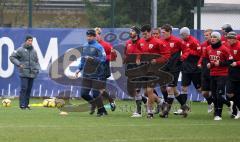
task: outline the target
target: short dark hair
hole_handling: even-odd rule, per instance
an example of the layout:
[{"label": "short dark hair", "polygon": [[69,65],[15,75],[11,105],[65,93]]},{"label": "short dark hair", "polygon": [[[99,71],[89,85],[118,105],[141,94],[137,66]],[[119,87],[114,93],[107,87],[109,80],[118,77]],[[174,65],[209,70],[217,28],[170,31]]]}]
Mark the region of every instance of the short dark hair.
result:
[{"label": "short dark hair", "polygon": [[86,35],[91,36],[96,36],[96,31],[93,29],[89,29],[88,31],[87,29]]},{"label": "short dark hair", "polygon": [[151,32],[151,26],[148,24],[144,25],[141,27],[141,32],[146,32],[144,31]]},{"label": "short dark hair", "polygon": [[139,28],[140,27],[135,26],[132,26],[131,29],[135,31],[137,35],[139,35],[141,31]]},{"label": "short dark hair", "polygon": [[162,26],[161,29],[163,29],[167,32],[173,33],[172,32],[172,26],[170,24],[166,24]]},{"label": "short dark hair", "polygon": [[25,40],[26,42],[28,39],[32,39],[34,38],[30,35],[26,35]]}]

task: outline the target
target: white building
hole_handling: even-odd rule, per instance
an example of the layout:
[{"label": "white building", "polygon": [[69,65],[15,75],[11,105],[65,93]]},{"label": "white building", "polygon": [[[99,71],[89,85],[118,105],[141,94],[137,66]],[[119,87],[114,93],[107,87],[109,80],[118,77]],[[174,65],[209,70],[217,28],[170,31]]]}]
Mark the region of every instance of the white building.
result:
[{"label": "white building", "polygon": [[[240,0],[205,0],[204,3],[204,7],[201,8],[201,29],[204,29],[202,30],[209,28],[213,29],[218,30],[222,27],[223,24],[227,23],[231,24],[234,30],[240,30]],[[194,12],[194,29],[197,29],[197,10],[195,7]]]}]

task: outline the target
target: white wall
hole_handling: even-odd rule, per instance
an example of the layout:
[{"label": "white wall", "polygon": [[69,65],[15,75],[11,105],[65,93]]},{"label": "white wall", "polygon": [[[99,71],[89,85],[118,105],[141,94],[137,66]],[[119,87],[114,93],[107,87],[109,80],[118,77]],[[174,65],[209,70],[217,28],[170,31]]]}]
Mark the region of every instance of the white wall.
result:
[{"label": "white wall", "polygon": [[[201,29],[204,29],[202,30],[209,28],[217,30],[220,30],[221,26],[227,23],[231,24],[233,29],[236,30],[240,30],[240,14],[236,13],[206,13],[202,13],[201,16]],[[197,29],[197,15],[195,12],[194,17],[194,29]]]},{"label": "white wall", "polygon": [[231,4],[240,4],[240,0],[205,0],[204,2],[205,4],[210,3],[218,3]]}]

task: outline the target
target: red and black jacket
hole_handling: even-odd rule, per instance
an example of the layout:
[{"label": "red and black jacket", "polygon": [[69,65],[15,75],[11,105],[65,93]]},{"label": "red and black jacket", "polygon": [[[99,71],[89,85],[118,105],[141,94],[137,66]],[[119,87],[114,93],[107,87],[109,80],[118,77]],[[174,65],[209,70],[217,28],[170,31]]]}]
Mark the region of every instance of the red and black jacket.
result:
[{"label": "red and black jacket", "polygon": [[233,56],[233,61],[237,63],[237,66],[235,67],[230,66],[229,69],[229,79],[233,81],[240,81],[240,41],[237,41],[237,42],[229,47],[231,55]]}]

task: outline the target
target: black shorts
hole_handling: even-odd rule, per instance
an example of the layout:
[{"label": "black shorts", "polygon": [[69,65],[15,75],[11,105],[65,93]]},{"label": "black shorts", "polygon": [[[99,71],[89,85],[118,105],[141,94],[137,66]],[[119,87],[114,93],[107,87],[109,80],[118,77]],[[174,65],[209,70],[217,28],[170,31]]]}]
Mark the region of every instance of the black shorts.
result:
[{"label": "black shorts", "polygon": [[191,83],[192,81],[194,86],[197,90],[198,89],[201,87],[201,73],[182,73],[182,86],[187,86],[191,85]]},{"label": "black shorts", "polygon": [[225,90],[227,77],[225,76],[213,76],[209,77],[211,78],[211,92],[213,97],[217,99],[221,98],[216,96],[221,96],[225,94]]},{"label": "black shorts", "polygon": [[170,83],[167,85],[170,87],[176,87],[178,83],[178,80],[180,72],[171,72],[172,76],[173,74],[173,78],[174,80]]},{"label": "black shorts", "polygon": [[211,87],[210,89],[211,85],[210,87],[211,81],[210,76],[208,77],[203,77],[202,75],[201,80],[201,87],[202,91],[210,91]]},{"label": "black shorts", "polygon": [[238,94],[240,90],[240,81],[232,81],[228,80],[227,83],[226,87],[226,91],[227,93],[232,94],[233,93],[234,94]]},{"label": "black shorts", "polygon": [[85,78],[86,77],[83,78],[81,84],[82,82],[81,86],[84,88],[96,90],[105,89],[106,87],[106,80],[101,80],[97,79]]}]

